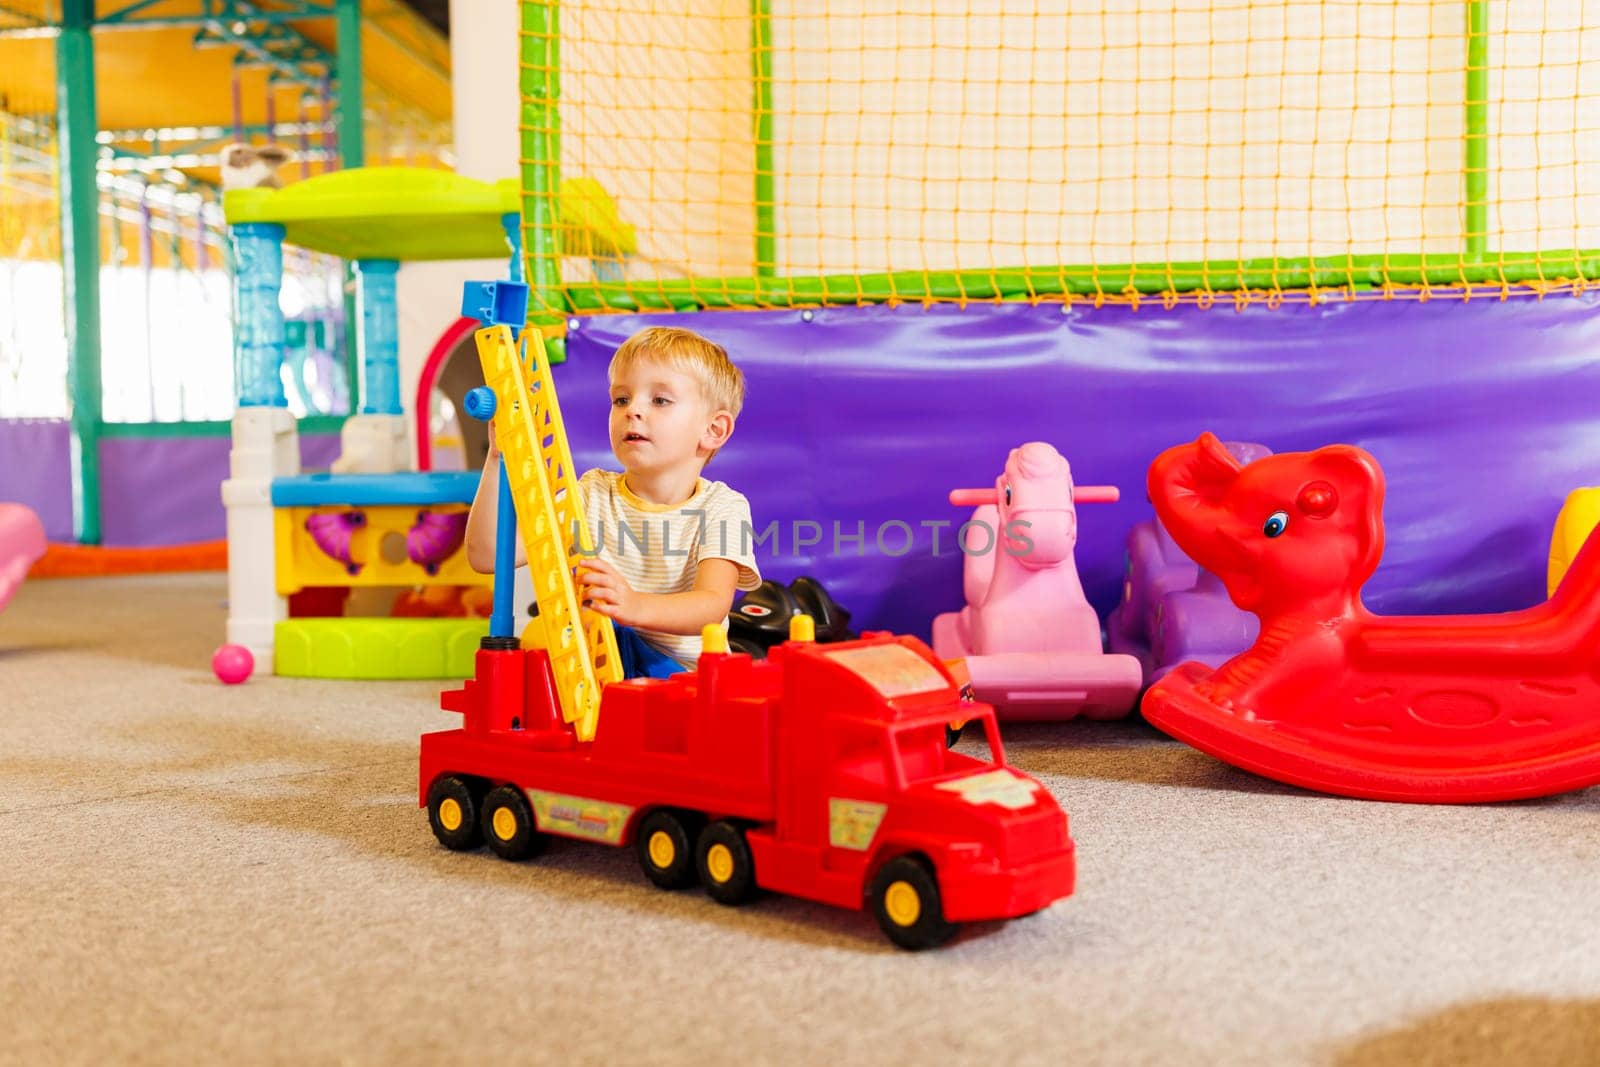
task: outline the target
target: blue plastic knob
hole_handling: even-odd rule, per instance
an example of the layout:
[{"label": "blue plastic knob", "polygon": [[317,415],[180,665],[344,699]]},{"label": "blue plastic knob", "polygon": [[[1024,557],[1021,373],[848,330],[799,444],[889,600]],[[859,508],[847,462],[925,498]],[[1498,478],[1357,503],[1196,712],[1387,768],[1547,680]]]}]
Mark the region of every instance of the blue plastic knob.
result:
[{"label": "blue plastic knob", "polygon": [[482,386],[470,390],[465,397],[464,406],[466,413],[470,416],[481,421],[487,421],[494,416],[497,404],[495,395],[492,389],[487,386]]}]

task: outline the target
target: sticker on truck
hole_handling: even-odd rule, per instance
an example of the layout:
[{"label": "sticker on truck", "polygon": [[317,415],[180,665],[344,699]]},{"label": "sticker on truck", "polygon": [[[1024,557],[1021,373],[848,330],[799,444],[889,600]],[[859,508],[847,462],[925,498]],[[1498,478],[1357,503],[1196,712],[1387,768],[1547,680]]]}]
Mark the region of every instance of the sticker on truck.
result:
[{"label": "sticker on truck", "polygon": [[829,798],[829,838],[830,846],[859,851],[868,849],[887,812],[887,804],[842,798]]},{"label": "sticker on truck", "polygon": [[936,691],[947,687],[950,683],[937,669],[912,650],[897,644],[880,644],[829,652],[825,654],[865,680],[884,698],[889,698]]},{"label": "sticker on truck", "polygon": [[1035,792],[1042,787],[1033,780],[1019,776],[1008,769],[1001,768],[989,772],[938,784],[936,788],[957,793],[964,800],[973,805],[991,803],[1009,810],[1021,810],[1034,804]]},{"label": "sticker on truck", "polygon": [[575,796],[528,789],[527,794],[534,809],[536,824],[540,830],[616,845],[620,843],[629,819],[635,809],[631,806]]}]

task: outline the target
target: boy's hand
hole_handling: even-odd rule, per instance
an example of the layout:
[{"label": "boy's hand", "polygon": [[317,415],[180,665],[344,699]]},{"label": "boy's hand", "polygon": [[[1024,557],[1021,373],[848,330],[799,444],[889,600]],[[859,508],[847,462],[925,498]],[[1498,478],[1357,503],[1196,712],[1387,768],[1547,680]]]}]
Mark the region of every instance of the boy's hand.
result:
[{"label": "boy's hand", "polygon": [[498,460],[501,454],[497,441],[495,420],[492,418],[487,421],[487,440],[488,444],[486,462],[492,463]]},{"label": "boy's hand", "polygon": [[641,594],[635,592],[617,568],[604,559],[592,556],[579,564],[579,579],[583,586],[582,597],[594,610],[624,625],[633,625],[640,605]]}]

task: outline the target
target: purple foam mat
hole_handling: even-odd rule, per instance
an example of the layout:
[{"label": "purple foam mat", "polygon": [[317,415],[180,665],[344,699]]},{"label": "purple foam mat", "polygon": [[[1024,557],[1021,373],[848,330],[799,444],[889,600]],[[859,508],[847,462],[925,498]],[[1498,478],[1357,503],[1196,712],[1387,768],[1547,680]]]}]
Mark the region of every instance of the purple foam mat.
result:
[{"label": "purple foam mat", "polygon": [[[705,471],[749,496],[758,530],[776,520],[782,542],[757,550],[766,577],[818,576],[861,624],[927,636],[933,614],[961,606],[961,561],[952,534],[968,512],[945,503],[950,487],[992,485],[1010,448],[1029,439],[1051,441],[1068,457],[1078,482],[1120,485],[1122,503],[1081,506],[1078,560],[1090,598],[1104,615],[1118,598],[1125,534],[1151,512],[1143,490],[1146,465],[1161,449],[1210,429],[1226,439],[1261,441],[1280,453],[1344,441],[1370,449],[1386,470],[1388,549],[1366,592],[1369,606],[1386,613],[1485,612],[1521,608],[1542,599],[1550,528],[1569,489],[1600,482],[1600,296],[1580,297],[1372,302],[1175,310],[1008,305],[877,307],[765,312],[603,316],[579,320],[556,380],[578,467],[615,466],[606,437],[606,365],[617,344],[647,324],[694,328],[724,345],[746,374],[748,398],[733,440]],[[823,544],[796,550],[790,530],[807,520],[823,527]],[[848,540],[833,552],[833,523],[845,534],[867,530],[864,549]],[[936,552],[927,522],[947,521]]]},{"label": "purple foam mat", "polygon": [[[225,536],[225,519],[219,488],[228,471],[229,437],[210,437],[106,439],[101,443],[102,542],[109,546],[159,546],[217,539]],[[39,513],[51,541],[73,540],[69,427],[64,420],[0,420],[0,499],[26,504]],[[326,469],[338,452],[338,435],[319,434],[300,437],[303,466],[309,470]]]}]

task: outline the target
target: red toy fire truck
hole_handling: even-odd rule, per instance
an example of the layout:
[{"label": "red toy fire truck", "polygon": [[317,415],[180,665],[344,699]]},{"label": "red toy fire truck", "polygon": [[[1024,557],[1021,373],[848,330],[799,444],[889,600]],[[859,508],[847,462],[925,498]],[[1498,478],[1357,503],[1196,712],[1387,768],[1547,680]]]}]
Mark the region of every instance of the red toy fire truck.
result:
[{"label": "red toy fire truck", "polygon": [[[648,879],[667,890],[699,883],[720,904],[739,905],[763,888],[850,908],[870,906],[886,935],[901,948],[919,949],[944,943],[960,922],[1025,916],[1073,892],[1076,864],[1065,813],[1042,784],[1006,765],[992,707],[964,700],[952,672],[919,640],[879,632],[851,642],[815,644],[809,616],[796,617],[790,639],[760,661],[729,651],[722,627],[707,626],[697,669],[664,679],[618,679],[610,622],[578,604],[572,578],[573,557],[559,539],[578,494],[542,347],[525,368],[508,331],[500,327],[479,331],[479,349],[493,397],[510,496],[534,567],[539,635],[486,637],[472,679],[441,697],[442,708],[462,714],[462,726],[421,737],[420,795],[436,837],[448,848],[465,851],[485,842],[500,857],[517,861],[535,855],[552,835],[634,847]],[[948,748],[946,726],[960,720],[983,732],[993,762]]]},{"label": "red toy fire truck", "polygon": [[[443,707],[463,714],[463,728],[422,737],[420,790],[437,838],[450,849],[472,849],[485,841],[498,856],[516,861],[536,854],[551,834],[634,847],[647,878],[667,890],[699,883],[720,904],[741,904],[760,887],[854,909],[868,904],[888,937],[901,948],[925,948],[949,940],[957,922],[1025,916],[1072,892],[1075,860],[1065,814],[1043,785],[1007,766],[991,708],[961,703],[955,682],[927,647],[913,638],[882,635],[829,645],[790,640],[764,660],[713,649],[720,628],[711,628],[697,670],[667,679],[632,679],[606,685],[594,740],[579,743],[572,726],[562,722],[545,651],[479,651],[476,678],[443,696]],[[956,716],[981,727],[995,760],[991,763],[945,747],[945,726]]]}]

